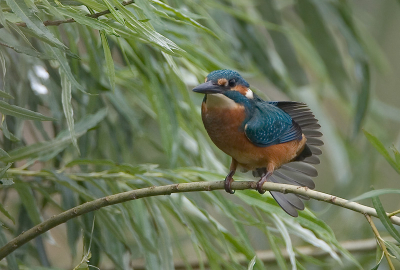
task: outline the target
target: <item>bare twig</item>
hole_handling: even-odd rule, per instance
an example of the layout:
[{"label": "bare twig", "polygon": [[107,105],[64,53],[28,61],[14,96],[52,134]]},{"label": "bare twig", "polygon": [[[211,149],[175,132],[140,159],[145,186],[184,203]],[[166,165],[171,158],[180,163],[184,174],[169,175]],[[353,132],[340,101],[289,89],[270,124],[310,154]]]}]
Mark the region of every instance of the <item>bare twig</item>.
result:
[{"label": "bare twig", "polygon": [[[76,22],[75,19],[71,18],[67,19],[61,20],[54,20],[52,21],[48,20],[43,22],[44,25],[47,26],[58,26],[65,23],[71,23]],[[108,9],[97,13],[92,14],[88,14],[85,16],[93,18],[97,18],[103,15],[105,15],[110,13],[112,12]],[[134,0],[130,0],[126,1],[123,1],[121,4],[124,6],[134,3]],[[25,22],[18,22],[20,23],[16,23],[14,24],[21,27],[25,27],[27,26]],[[4,28],[4,26],[0,24],[0,28]],[[115,10],[117,10],[116,6],[115,8],[114,6]]]},{"label": "bare twig", "polygon": [[[45,232],[71,219],[92,211],[98,210],[103,207],[141,198],[164,195],[169,195],[173,193],[191,192],[220,190],[224,189],[224,181],[217,181],[215,182],[198,182],[174,184],[170,185],[145,188],[116,194],[97,199],[83,204],[56,215],[21,234],[9,242],[0,249],[0,260],[24,244]],[[263,189],[271,191],[276,191],[284,193],[293,193],[306,196],[320,201],[324,201],[336,205],[364,214],[377,217],[377,214],[375,209],[328,194],[309,189],[309,188],[290,185],[273,183],[268,182],[263,185]],[[235,181],[232,185],[232,189],[237,190],[256,189],[257,181]],[[400,217],[391,217],[390,219],[393,224],[400,225]]]},{"label": "bare twig", "polygon": [[388,214],[388,217],[394,216],[400,213],[400,209],[398,210],[397,210]]},{"label": "bare twig", "polygon": [[389,254],[385,244],[378,231],[370,216],[367,214],[365,214],[365,216],[371,227],[374,234],[375,234],[376,240],[381,248],[388,262],[388,263],[390,270],[395,270],[394,266],[390,258],[390,254]]}]

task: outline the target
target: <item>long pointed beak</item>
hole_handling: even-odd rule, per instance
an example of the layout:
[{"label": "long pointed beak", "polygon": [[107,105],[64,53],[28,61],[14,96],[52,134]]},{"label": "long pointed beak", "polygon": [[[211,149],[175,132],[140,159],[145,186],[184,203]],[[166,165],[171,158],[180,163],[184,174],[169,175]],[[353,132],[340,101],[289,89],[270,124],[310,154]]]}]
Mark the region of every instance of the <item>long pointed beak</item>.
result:
[{"label": "long pointed beak", "polygon": [[219,85],[213,84],[212,81],[208,81],[193,88],[193,91],[197,93],[212,94],[220,93],[224,91],[224,89]]}]

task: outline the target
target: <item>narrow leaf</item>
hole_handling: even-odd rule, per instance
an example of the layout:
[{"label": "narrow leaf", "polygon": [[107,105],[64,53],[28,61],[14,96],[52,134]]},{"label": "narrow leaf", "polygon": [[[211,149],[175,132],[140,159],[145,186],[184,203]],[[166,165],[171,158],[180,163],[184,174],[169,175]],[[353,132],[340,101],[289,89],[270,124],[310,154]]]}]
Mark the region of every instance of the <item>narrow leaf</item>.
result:
[{"label": "narrow leaf", "polygon": [[251,261],[250,261],[248,266],[248,270],[253,270],[254,267],[256,263],[257,257],[258,256],[254,256]]},{"label": "narrow leaf", "polygon": [[80,153],[74,128],[74,126],[73,109],[71,101],[72,97],[71,92],[71,83],[67,78],[66,74],[61,69],[60,71],[61,80],[62,92],[62,103],[64,114],[66,118],[68,129],[70,133],[71,140],[78,152],[80,155]]},{"label": "narrow leaf", "polygon": [[43,23],[33,12],[27,5],[24,0],[6,0],[7,4],[12,10],[20,19],[26,23],[27,27],[33,31],[36,34],[42,38],[46,39],[50,43],[64,50],[68,49],[64,44],[59,41],[47,28]]},{"label": "narrow leaf", "polygon": [[69,17],[72,17],[75,21],[79,23],[79,24],[86,25],[94,29],[101,30],[103,30],[110,34],[116,34],[111,26],[103,22],[98,19],[95,19],[87,16],[74,9],[70,8],[62,8],[58,9],[58,11],[63,14]]},{"label": "narrow leaf", "polygon": [[[10,253],[6,258],[7,262],[7,269],[12,270],[17,270],[19,269],[17,261],[16,262],[15,251],[14,253]],[[3,229],[1,225],[0,228],[0,245],[3,246],[6,244],[7,244],[7,239],[3,231]]]},{"label": "narrow leaf", "polygon": [[14,99],[14,97],[6,92],[2,90],[0,90],[0,97],[3,98],[7,98]]},{"label": "narrow leaf", "polygon": [[383,240],[383,241],[389,250],[392,255],[396,257],[396,259],[400,261],[400,247],[397,245],[391,242]]},{"label": "narrow leaf", "polygon": [[[35,159],[47,160],[53,157],[57,154],[63,150],[71,143],[70,134],[69,130],[64,130],[58,134],[57,138],[51,141],[47,142],[42,142],[34,144],[13,150],[9,152],[9,157],[1,157],[0,161],[7,162],[12,162],[28,158]],[[97,125],[106,115],[107,110],[103,109],[95,114],[86,116],[78,122],[75,126],[75,131],[76,137],[79,137],[86,133],[87,131]]]},{"label": "narrow leaf", "polygon": [[18,106],[9,104],[2,100],[0,100],[0,113],[17,117],[24,119],[31,120],[48,121],[52,121],[56,120],[56,119],[42,115],[42,114],[35,112],[29,110]]},{"label": "narrow leaf", "polygon": [[62,52],[55,48],[51,47],[49,47],[54,56],[58,61],[60,65],[60,66],[64,71],[69,80],[73,86],[85,93],[86,93],[85,90],[82,85],[78,83],[72,73],[68,62],[66,58]]},{"label": "narrow leaf", "polygon": [[373,197],[372,199],[373,205],[377,212],[379,218],[386,229],[395,240],[399,243],[400,243],[400,234],[394,227],[386,213],[386,212],[383,207],[379,198],[380,197]]},{"label": "narrow leaf", "polygon": [[114,90],[115,92],[115,72],[113,59],[111,53],[107,39],[105,34],[104,31],[101,31],[100,34],[106,62],[107,73],[110,83],[113,92]]},{"label": "narrow leaf", "polygon": [[15,224],[15,220],[4,207],[3,204],[0,203],[0,212],[2,213],[8,218]]},{"label": "narrow leaf", "polygon": [[14,187],[17,191],[24,207],[25,207],[30,218],[35,225],[40,223],[42,220],[41,216],[39,212],[39,207],[36,203],[36,199],[34,197],[33,192],[28,183],[19,181],[15,183]]},{"label": "narrow leaf", "polygon": [[379,139],[373,135],[368,132],[364,130],[363,131],[368,140],[379,152],[389,163],[396,171],[396,172],[400,174],[400,164],[397,164],[395,160],[391,157],[389,153],[386,149],[385,147]]},{"label": "narrow leaf", "polygon": [[400,189],[378,189],[380,190],[375,190],[369,191],[350,200],[351,201],[359,201],[365,199],[374,197],[386,194],[400,194]]}]

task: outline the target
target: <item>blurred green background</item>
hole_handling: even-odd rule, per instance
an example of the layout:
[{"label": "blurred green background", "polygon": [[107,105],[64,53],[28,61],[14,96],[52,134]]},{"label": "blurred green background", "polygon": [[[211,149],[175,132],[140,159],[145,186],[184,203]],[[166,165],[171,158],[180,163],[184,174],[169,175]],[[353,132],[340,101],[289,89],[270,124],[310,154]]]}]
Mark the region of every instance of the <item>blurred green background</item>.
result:
[{"label": "blurred green background", "polygon": [[[201,96],[190,92],[212,70],[227,68],[239,71],[258,95],[269,100],[295,100],[307,103],[321,123],[324,143],[316,190],[350,199],[373,189],[398,188],[400,156],[388,148],[399,148],[400,96],[398,92],[400,61],[400,6],[398,1],[290,0],[215,1],[177,0],[137,0],[124,6],[118,0],[40,0],[7,0],[0,2],[0,62],[1,131],[1,155],[3,184],[1,189],[0,240],[2,245],[20,233],[56,214],[85,202],[111,194],[149,186],[183,182],[224,180],[230,159],[213,145],[203,127],[200,115]],[[324,269],[372,269],[382,255],[380,249],[365,250],[351,256],[342,246],[340,242],[373,239],[374,235],[364,216],[342,208],[311,200],[307,203],[308,209],[295,218],[287,216],[268,195],[261,196],[254,191],[237,192],[234,196],[218,191],[149,198],[108,207],[70,221],[31,241],[0,262],[1,267],[11,269],[88,269],[90,265],[104,269],[172,269],[179,264],[185,269]],[[377,137],[387,151],[396,157],[392,167],[367,139],[362,129]],[[386,212],[400,209],[399,195],[387,194],[380,197]],[[297,246],[313,246],[330,254],[324,257],[305,256]],[[271,250],[276,262],[263,262],[258,256],[254,266],[248,266],[258,251]],[[378,219],[373,219],[382,236],[390,235]],[[249,174],[238,174],[237,180],[256,180]],[[51,25],[55,21],[73,18],[76,22]],[[385,258],[378,269],[389,269]],[[111,10],[98,18],[92,15],[105,10]],[[360,202],[372,206],[370,198]],[[51,21],[49,26],[43,26],[42,21]],[[400,263],[393,257],[396,268]]]}]

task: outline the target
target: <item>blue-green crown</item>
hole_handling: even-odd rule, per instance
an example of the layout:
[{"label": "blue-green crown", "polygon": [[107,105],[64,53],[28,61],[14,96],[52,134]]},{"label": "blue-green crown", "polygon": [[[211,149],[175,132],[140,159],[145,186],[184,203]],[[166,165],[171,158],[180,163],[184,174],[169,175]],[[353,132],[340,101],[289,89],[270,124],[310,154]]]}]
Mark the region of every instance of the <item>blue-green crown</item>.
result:
[{"label": "blue-green crown", "polygon": [[228,81],[232,79],[234,79],[237,84],[242,85],[246,87],[249,87],[249,85],[241,76],[238,72],[231,70],[225,69],[223,70],[217,70],[213,71],[207,75],[207,81],[218,81],[218,79],[227,79]]}]

